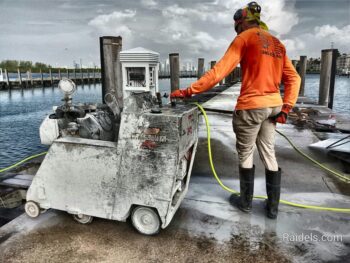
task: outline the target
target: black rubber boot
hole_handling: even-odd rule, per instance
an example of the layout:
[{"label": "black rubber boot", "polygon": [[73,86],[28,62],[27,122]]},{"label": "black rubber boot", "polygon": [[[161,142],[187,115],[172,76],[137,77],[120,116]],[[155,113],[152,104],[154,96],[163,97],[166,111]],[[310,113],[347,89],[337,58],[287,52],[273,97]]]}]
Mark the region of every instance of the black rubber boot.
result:
[{"label": "black rubber boot", "polygon": [[252,168],[243,168],[239,167],[240,188],[240,196],[238,200],[238,205],[237,205],[240,210],[244,212],[251,212],[252,207],[252,203],[254,188],[254,177],[255,167],[254,164]]},{"label": "black rubber boot", "polygon": [[280,167],[278,171],[271,171],[267,169],[265,169],[266,177],[266,188],[267,194],[268,200],[267,198],[266,205],[267,217],[273,219],[277,219],[279,201],[280,199],[280,192],[281,174],[281,170]]}]

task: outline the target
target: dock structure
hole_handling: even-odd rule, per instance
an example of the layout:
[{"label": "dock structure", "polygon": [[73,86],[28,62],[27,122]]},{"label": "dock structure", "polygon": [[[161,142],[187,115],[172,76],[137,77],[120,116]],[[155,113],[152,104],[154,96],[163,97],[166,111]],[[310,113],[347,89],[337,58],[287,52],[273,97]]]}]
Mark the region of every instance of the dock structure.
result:
[{"label": "dock structure", "polygon": [[[79,85],[93,83],[97,83],[101,82],[101,73],[94,70],[94,74],[90,74],[90,72],[86,69],[85,69],[77,74],[74,68],[72,73],[72,69],[67,69],[63,74],[59,68],[55,73],[51,68],[46,72],[40,69],[38,73],[33,73],[31,69],[25,72],[24,72],[19,69],[17,70],[16,77],[14,77],[14,73],[10,74],[5,68],[4,73],[4,77],[2,81],[0,81],[0,90],[3,89],[19,88],[40,87],[48,87],[52,86],[57,85],[60,80],[64,77],[69,78]],[[35,74],[36,77],[32,76]]]},{"label": "dock structure", "polygon": [[[179,78],[197,78],[198,76],[198,71],[196,70],[191,71],[183,70],[179,70]],[[164,79],[171,78],[171,73],[169,72],[160,71],[159,74],[159,79]]]}]

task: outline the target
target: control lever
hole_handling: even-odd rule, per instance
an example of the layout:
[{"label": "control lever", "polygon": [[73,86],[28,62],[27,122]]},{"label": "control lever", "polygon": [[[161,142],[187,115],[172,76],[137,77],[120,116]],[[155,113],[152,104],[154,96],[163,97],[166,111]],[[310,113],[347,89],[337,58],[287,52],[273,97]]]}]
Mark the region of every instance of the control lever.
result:
[{"label": "control lever", "polygon": [[104,98],[106,103],[112,111],[115,117],[116,116],[120,116],[120,108],[118,104],[117,100],[113,94],[109,93],[107,93]]},{"label": "control lever", "polygon": [[162,108],[162,100],[160,92],[157,92],[156,94],[157,100],[159,107],[160,108]]}]

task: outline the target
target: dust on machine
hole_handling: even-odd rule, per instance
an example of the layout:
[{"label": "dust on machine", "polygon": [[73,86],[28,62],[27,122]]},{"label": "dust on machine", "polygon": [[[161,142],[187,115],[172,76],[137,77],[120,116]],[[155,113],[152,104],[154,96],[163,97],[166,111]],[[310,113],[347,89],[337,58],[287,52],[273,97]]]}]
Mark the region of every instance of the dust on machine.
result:
[{"label": "dust on machine", "polygon": [[74,220],[84,224],[90,223],[94,217],[120,221],[125,221],[129,218],[136,230],[145,235],[152,235],[158,233],[160,229],[168,226],[187,192],[198,139],[197,131],[198,125],[198,111],[194,105],[178,105],[174,107],[162,104],[158,83],[159,53],[141,48],[120,52],[123,79],[122,84],[122,95],[115,86],[105,96],[105,104],[82,104],[73,102],[73,95],[76,90],[74,82],[68,79],[60,80],[59,87],[64,94],[63,105],[53,107],[53,112],[45,118],[40,127],[40,136],[42,144],[51,145],[27,193],[25,211],[31,217],[35,218],[48,209],[61,210],[73,215]]}]

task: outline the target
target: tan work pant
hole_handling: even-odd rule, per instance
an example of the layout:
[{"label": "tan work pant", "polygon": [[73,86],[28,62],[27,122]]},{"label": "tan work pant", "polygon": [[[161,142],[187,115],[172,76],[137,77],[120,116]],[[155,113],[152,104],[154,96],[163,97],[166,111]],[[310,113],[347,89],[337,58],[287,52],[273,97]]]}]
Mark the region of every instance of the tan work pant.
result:
[{"label": "tan work pant", "polygon": [[273,171],[278,171],[278,166],[275,154],[274,146],[275,140],[275,129],[276,125],[269,120],[268,118],[277,114],[281,111],[281,106],[276,107],[246,110],[236,110],[233,114],[233,129],[236,135],[236,146],[239,158],[239,165],[243,168],[253,168],[253,160],[254,146],[256,145],[261,159],[267,169]]}]

